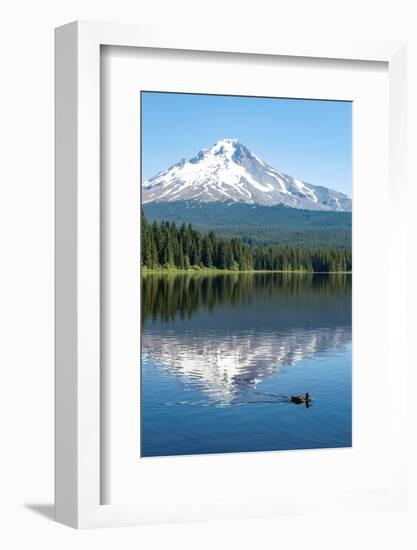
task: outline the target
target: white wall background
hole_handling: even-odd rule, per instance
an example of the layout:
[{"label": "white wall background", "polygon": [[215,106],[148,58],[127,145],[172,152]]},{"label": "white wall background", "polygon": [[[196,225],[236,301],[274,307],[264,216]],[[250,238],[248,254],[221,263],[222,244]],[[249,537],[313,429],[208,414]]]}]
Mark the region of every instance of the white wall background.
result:
[{"label": "white wall background", "polygon": [[[306,517],[283,517],[273,520],[150,527],[78,532],[52,522],[53,480],[53,28],[75,19],[107,20],[177,25],[208,24],[215,30],[216,23],[245,26],[249,33],[259,32],[334,35],[409,38],[412,72],[408,85],[409,97],[417,98],[417,71],[416,18],[412,0],[351,0],[342,2],[333,0],[241,1],[212,0],[205,2],[178,0],[70,0],[14,0],[2,5],[0,23],[0,141],[0,263],[0,351],[1,355],[0,404],[0,546],[6,549],[21,548],[134,548],[176,549],[201,548],[276,548],[290,544],[305,545],[312,549],[368,547],[384,550],[414,544],[416,512],[398,511],[327,517],[313,515]],[[417,150],[417,109],[410,101],[409,109],[410,169]],[[415,208],[417,194],[414,186],[408,190],[407,203]],[[414,284],[410,301],[410,336],[413,332],[413,311],[411,304],[415,297]],[[417,385],[410,365],[410,397]],[[410,442],[416,432],[410,416]],[[411,231],[417,234],[414,220]],[[410,282],[414,275],[410,265]]]}]

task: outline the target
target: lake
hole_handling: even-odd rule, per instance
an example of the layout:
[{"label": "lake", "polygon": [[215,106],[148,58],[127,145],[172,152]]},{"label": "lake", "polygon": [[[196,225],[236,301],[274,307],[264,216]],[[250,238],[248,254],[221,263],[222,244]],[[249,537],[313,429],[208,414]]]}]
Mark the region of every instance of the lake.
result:
[{"label": "lake", "polygon": [[[351,312],[351,274],[230,273],[226,274],[147,274],[142,277],[141,453],[142,457],[211,453],[350,447],[352,439],[351,403],[352,399]],[[302,394],[310,392],[313,398],[309,406],[291,403],[287,396]]]}]

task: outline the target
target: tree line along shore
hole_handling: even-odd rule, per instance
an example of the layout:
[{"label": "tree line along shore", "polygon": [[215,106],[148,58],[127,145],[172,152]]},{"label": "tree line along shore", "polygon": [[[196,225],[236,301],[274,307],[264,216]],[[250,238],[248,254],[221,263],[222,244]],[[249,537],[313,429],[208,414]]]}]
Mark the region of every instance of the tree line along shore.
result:
[{"label": "tree line along shore", "polygon": [[141,220],[142,252],[142,272],[191,271],[256,271],[299,272],[352,272],[352,257],[350,248],[326,247],[305,247],[286,245],[259,246],[253,247],[243,243],[240,239],[219,237],[212,231],[204,233],[194,229],[192,225],[183,223],[179,227],[174,222],[164,221],[149,223],[142,209]]}]

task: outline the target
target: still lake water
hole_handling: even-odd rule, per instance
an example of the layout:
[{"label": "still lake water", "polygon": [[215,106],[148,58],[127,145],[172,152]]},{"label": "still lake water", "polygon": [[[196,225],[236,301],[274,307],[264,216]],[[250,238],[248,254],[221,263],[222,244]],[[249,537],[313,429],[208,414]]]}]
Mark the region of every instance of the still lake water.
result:
[{"label": "still lake water", "polygon": [[[141,455],[145,457],[190,454],[342,447],[351,447],[351,275],[242,273],[210,275],[145,275],[142,279],[142,406]],[[289,402],[288,395],[304,394],[308,391],[314,396],[310,407]]]}]

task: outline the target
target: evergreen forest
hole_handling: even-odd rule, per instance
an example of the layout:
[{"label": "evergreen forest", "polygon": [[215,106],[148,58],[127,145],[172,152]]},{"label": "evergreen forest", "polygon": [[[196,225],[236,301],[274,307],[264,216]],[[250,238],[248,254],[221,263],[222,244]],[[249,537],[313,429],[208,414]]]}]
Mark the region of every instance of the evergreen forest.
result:
[{"label": "evergreen forest", "polygon": [[306,247],[290,244],[263,246],[253,246],[243,242],[240,238],[217,236],[213,231],[203,232],[184,222],[180,225],[165,220],[149,223],[142,209],[141,220],[142,248],[142,267],[146,270],[197,270],[206,269],[236,271],[300,271],[321,273],[342,272],[350,272],[352,268],[351,248],[343,247]]}]

